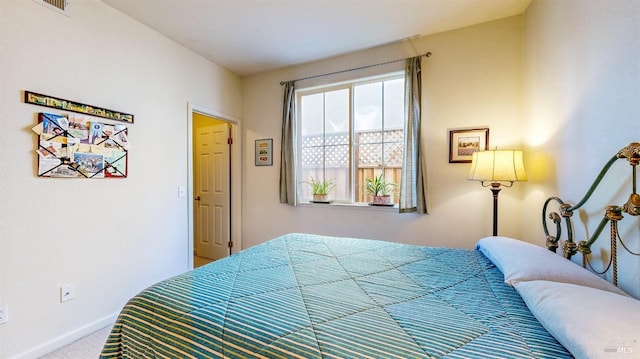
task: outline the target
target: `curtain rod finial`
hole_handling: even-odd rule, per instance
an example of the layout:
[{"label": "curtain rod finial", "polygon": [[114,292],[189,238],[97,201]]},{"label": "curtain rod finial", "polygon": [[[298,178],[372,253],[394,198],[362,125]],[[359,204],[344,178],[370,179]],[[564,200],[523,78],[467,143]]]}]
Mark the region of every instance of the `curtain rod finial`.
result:
[{"label": "curtain rod finial", "polygon": [[[355,68],[346,70],[339,71],[312,76],[297,79],[290,82],[294,82],[301,81],[321,77],[333,75],[340,74],[353,71],[365,69],[377,66],[387,65],[388,64],[407,60],[407,58],[397,60],[393,60],[381,63],[365,66]],[[422,55],[412,56],[414,58],[419,56],[430,57],[432,54],[432,52],[428,52]],[[281,80],[280,85],[286,84],[287,83]]]}]

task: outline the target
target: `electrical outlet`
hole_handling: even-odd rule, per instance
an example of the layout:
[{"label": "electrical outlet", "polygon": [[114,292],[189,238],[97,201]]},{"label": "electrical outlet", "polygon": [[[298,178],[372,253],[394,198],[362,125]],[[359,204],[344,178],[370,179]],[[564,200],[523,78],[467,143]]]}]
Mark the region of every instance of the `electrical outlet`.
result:
[{"label": "electrical outlet", "polygon": [[0,307],[0,325],[8,322],[8,305],[3,305],[1,306]]},{"label": "electrical outlet", "polygon": [[72,282],[71,284],[67,284],[61,287],[60,290],[60,302],[62,303],[68,301],[69,301],[75,298],[75,286]]}]

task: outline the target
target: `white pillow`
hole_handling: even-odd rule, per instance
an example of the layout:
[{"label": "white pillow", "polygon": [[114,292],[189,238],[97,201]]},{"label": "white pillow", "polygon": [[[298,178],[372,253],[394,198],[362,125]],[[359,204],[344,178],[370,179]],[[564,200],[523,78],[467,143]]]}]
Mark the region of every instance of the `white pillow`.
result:
[{"label": "white pillow", "polygon": [[552,335],[577,358],[637,358],[640,352],[640,301],[629,297],[617,295],[610,292],[572,284],[546,281],[515,282],[515,287],[531,311],[548,332]]},{"label": "white pillow", "polygon": [[543,280],[571,283],[603,290],[627,296],[629,295],[612,284],[573,262],[542,247],[508,237],[493,236],[480,239],[475,246],[500,269],[504,275],[505,283],[512,285],[520,281]]}]

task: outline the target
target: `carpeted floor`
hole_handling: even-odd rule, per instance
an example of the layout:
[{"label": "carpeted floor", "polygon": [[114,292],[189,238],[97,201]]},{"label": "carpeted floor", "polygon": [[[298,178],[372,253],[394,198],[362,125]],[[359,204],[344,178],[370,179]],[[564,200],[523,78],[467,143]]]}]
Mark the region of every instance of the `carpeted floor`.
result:
[{"label": "carpeted floor", "polygon": [[109,326],[74,342],[58,350],[41,357],[41,359],[83,359],[98,358],[102,348],[108,336],[112,326]]},{"label": "carpeted floor", "polygon": [[194,268],[196,268],[209,263],[213,261],[210,259],[205,258],[196,256],[194,256]]}]

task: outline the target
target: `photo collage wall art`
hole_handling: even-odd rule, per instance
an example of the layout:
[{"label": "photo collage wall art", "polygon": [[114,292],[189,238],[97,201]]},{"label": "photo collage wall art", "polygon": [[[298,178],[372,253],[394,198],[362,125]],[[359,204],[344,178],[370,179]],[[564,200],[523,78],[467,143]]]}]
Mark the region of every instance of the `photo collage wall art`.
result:
[{"label": "photo collage wall art", "polygon": [[109,124],[82,118],[78,118],[49,113],[38,113],[38,124],[31,129],[39,136],[37,152],[38,160],[38,175],[44,177],[89,178],[127,178],[127,157],[130,146],[126,124]]}]

